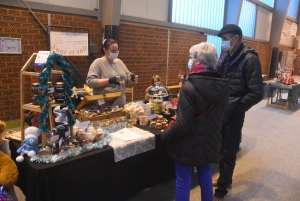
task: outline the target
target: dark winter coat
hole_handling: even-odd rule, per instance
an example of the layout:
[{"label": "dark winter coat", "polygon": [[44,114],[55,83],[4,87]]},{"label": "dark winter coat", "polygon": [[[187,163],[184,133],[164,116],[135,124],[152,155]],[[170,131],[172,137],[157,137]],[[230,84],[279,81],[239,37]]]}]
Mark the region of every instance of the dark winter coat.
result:
[{"label": "dark winter coat", "polygon": [[[229,90],[229,85],[227,80],[222,78],[220,74],[216,72],[203,72],[201,73],[189,75],[187,80],[183,83],[181,91],[177,111],[177,118],[175,124],[170,129],[166,130],[161,134],[161,138],[163,141],[168,142],[167,146],[168,152],[172,159],[179,163],[190,166],[203,165],[210,163],[218,163],[220,158],[221,142],[221,132],[222,122],[226,108],[228,104]],[[199,120],[193,120],[197,117],[204,113],[211,105],[213,103],[213,107]]]},{"label": "dark winter coat", "polygon": [[221,73],[224,78],[228,79],[230,86],[230,94],[228,111],[228,115],[230,115],[234,112],[244,112],[251,108],[254,105],[261,101],[263,97],[263,83],[261,67],[257,52],[253,49],[246,45],[242,43],[235,53],[231,57],[228,52],[222,52],[217,65],[217,71]]}]

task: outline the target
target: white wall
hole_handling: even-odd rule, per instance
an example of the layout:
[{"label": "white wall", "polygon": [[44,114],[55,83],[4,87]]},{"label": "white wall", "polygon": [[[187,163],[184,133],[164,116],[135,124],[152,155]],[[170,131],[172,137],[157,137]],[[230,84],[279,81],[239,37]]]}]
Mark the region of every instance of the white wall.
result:
[{"label": "white wall", "polygon": [[290,33],[291,32],[287,31],[291,29],[291,26],[293,22],[287,19],[286,18],[282,32],[283,31],[285,31],[285,33],[287,36],[287,37],[283,34],[281,34],[281,38],[282,37],[280,41],[280,45],[293,46],[294,46],[294,37],[293,39],[290,35]]},{"label": "white wall", "polygon": [[272,13],[266,9],[262,8],[263,7],[258,6],[257,13],[256,25],[255,38],[258,39],[262,40],[269,41],[270,37],[271,26],[272,22]]},{"label": "white wall", "polygon": [[121,15],[126,15],[130,16],[143,18],[161,21],[167,22],[168,20],[168,6],[169,0],[122,0],[121,11]]}]

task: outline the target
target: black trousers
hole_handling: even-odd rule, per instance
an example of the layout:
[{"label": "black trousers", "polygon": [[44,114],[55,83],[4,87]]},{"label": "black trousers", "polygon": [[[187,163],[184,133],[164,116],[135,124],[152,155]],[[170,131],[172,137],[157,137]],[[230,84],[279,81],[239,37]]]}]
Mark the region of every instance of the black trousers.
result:
[{"label": "black trousers", "polygon": [[240,113],[234,113],[229,116],[226,123],[223,124],[222,131],[222,136],[221,159],[219,163],[219,173],[220,173],[218,181],[218,186],[215,192],[215,197],[222,198],[228,193],[227,189],[228,185],[232,184],[232,177],[236,162],[236,155],[239,150],[239,146],[241,139],[241,132],[243,125],[245,116],[245,112]]}]

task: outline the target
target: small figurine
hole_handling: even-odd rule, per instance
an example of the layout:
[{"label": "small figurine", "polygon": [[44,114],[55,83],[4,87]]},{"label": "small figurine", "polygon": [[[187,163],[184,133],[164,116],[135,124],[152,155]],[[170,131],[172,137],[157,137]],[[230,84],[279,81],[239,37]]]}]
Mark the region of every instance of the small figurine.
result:
[{"label": "small figurine", "polygon": [[39,150],[36,146],[38,143],[38,138],[40,134],[38,128],[34,127],[35,126],[31,126],[25,129],[25,139],[23,140],[24,144],[17,150],[17,153],[20,153],[20,157],[19,155],[16,159],[17,162],[22,162],[24,159],[23,155],[26,154],[30,157],[35,156],[39,151]]}]

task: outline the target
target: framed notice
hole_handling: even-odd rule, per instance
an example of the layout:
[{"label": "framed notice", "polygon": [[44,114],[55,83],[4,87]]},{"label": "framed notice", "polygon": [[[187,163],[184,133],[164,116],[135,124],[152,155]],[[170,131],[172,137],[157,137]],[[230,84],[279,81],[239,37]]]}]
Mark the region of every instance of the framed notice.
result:
[{"label": "framed notice", "polygon": [[50,50],[52,54],[53,52],[66,56],[87,56],[89,55],[88,46],[88,33],[84,33],[64,32],[60,32],[50,31]]},{"label": "framed notice", "polygon": [[0,37],[0,54],[22,54],[21,39],[22,38],[16,38]]}]

